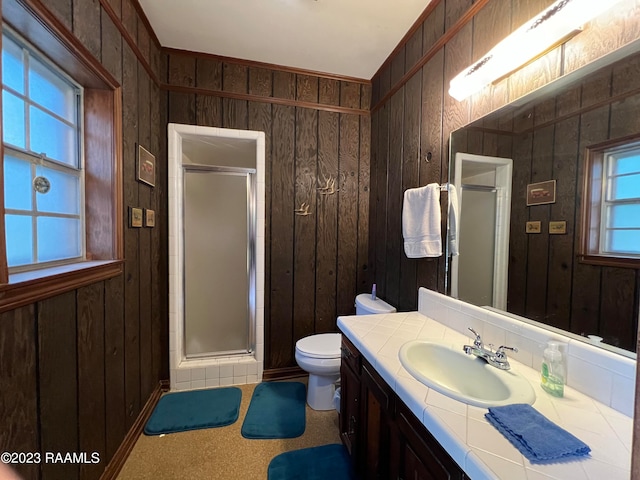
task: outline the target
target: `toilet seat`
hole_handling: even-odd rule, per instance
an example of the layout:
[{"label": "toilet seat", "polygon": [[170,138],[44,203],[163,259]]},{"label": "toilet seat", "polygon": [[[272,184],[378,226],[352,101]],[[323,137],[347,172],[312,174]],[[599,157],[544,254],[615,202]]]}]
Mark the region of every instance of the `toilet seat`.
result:
[{"label": "toilet seat", "polygon": [[341,354],[340,346],[341,346],[341,333],[326,333],[324,334],[318,334],[309,336],[301,339],[296,342],[296,350],[300,353],[308,357],[313,358],[323,359],[340,358]]}]

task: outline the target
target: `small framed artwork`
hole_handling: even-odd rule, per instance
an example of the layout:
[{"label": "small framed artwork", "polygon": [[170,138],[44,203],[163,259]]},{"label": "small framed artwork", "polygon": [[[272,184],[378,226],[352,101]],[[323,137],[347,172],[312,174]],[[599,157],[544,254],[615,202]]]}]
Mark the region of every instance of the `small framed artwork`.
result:
[{"label": "small framed artwork", "polygon": [[136,180],[147,184],[153,187],[155,186],[155,156],[139,144],[138,146],[136,176]]},{"label": "small framed artwork", "polygon": [[549,234],[566,234],[566,221],[552,221],[550,222],[549,223]]},{"label": "small framed artwork", "polygon": [[144,209],[144,226],[147,227],[155,227],[155,211],[153,210],[148,209]]},{"label": "small framed artwork", "polygon": [[129,207],[129,226],[133,228],[139,228],[143,226],[143,209],[134,207]]},{"label": "small framed artwork", "polygon": [[527,185],[527,206],[555,203],[556,199],[556,180],[550,180],[548,181],[535,183]]},{"label": "small framed artwork", "polygon": [[541,221],[528,221],[527,223],[526,221],[526,226],[525,230],[527,234],[530,234],[541,233]]}]

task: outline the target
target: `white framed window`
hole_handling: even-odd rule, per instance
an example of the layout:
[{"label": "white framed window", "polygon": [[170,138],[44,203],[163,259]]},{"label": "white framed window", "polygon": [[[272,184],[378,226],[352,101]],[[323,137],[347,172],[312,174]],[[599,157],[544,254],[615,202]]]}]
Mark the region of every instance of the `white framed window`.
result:
[{"label": "white framed window", "polygon": [[600,232],[600,253],[630,256],[640,258],[640,145],[636,144],[629,146],[623,146],[604,151],[604,168],[603,195]]},{"label": "white framed window", "polygon": [[640,268],[640,137],[633,136],[608,141],[588,147],[586,151],[584,174],[584,188],[582,206],[582,224],[579,256],[583,262],[587,263],[635,268]]},{"label": "white framed window", "polygon": [[10,273],[85,260],[83,137],[83,89],[18,35],[4,26],[2,41],[2,94],[3,116],[5,233],[7,262]]}]

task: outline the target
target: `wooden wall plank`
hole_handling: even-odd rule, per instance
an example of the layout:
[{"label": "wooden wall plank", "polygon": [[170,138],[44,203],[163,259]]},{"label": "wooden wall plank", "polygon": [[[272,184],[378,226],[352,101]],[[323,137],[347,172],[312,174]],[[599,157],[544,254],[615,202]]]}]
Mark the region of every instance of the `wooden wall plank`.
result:
[{"label": "wooden wall plank", "polygon": [[248,102],[244,100],[240,100],[227,98],[223,98],[222,102],[223,120],[222,124],[224,128],[243,129],[247,129],[248,123]]},{"label": "wooden wall plank", "polygon": [[379,117],[380,115],[379,110],[371,114],[371,136],[370,159],[370,178],[369,183],[370,187],[369,200],[369,218],[368,241],[369,247],[368,260],[369,280],[372,284],[376,282],[377,273],[376,268],[377,238],[376,224],[378,215],[377,204],[377,199],[379,192],[378,180],[379,176],[378,167],[378,162],[379,152],[378,148],[379,128]]},{"label": "wooden wall plank", "polygon": [[637,314],[634,310],[634,297],[636,289],[636,273],[633,269],[605,267],[602,271],[600,318],[600,328],[597,334],[604,338],[603,342],[628,350],[634,349],[637,331],[637,322],[628,320],[637,319]]},{"label": "wooden wall plank", "polygon": [[[34,305],[29,305],[0,315],[0,388],[3,393],[3,400],[0,404],[0,450],[12,452],[41,452],[38,434],[38,400],[35,394],[37,378],[36,337],[36,327],[34,319]],[[40,480],[40,464],[16,464],[12,465],[23,480]]]},{"label": "wooden wall plank", "polygon": [[[271,248],[270,295],[271,311],[269,328],[265,333],[266,363],[270,368],[288,367],[293,360],[292,344],[293,338],[293,260],[295,191],[294,187],[295,143],[295,111],[293,107],[273,105],[272,170],[272,183],[279,186],[271,191],[271,237],[269,241]],[[281,90],[274,88],[274,93]]]},{"label": "wooden wall plank", "polygon": [[[546,307],[546,289],[540,288],[540,283],[546,280],[548,272],[548,260],[549,242],[548,227],[550,216],[550,205],[537,205],[529,207],[529,219],[535,221],[541,221],[542,227],[542,234],[529,234],[528,251],[527,287],[525,312],[527,317],[545,323],[549,320],[545,317]],[[553,125],[534,131],[530,183],[552,180],[552,175],[554,135]]]},{"label": "wooden wall plank", "polygon": [[[218,91],[222,91],[222,79],[223,63],[217,60],[204,57],[198,57],[196,60],[195,70],[196,68],[196,81],[195,85],[199,88],[208,89]],[[174,83],[170,78],[170,84]]]},{"label": "wooden wall plank", "polygon": [[137,40],[138,20],[138,16],[132,1],[138,1],[136,0],[122,0],[122,22],[126,30],[132,39],[135,41]]},{"label": "wooden wall plank", "polygon": [[73,4],[72,0],[49,0],[47,3],[47,7],[63,24],[69,31],[72,31],[73,19]]},{"label": "wooden wall plank", "polygon": [[405,73],[411,69],[420,59],[422,57],[423,49],[423,25],[421,25],[415,32],[409,40],[406,45],[405,64]]},{"label": "wooden wall plank", "polygon": [[423,31],[423,54],[429,51],[444,33],[445,27],[445,5],[447,2],[440,1],[438,4],[428,17],[424,20],[422,29]]},{"label": "wooden wall plank", "polygon": [[243,65],[232,63],[225,63],[223,65],[223,75],[222,86],[224,91],[236,93],[247,93],[248,89],[248,67]]},{"label": "wooden wall plank", "polygon": [[96,58],[100,58],[101,50],[101,36],[96,34],[96,26],[100,25],[101,21],[101,8],[99,0],[87,0],[83,1],[73,1],[73,33],[80,41]]},{"label": "wooden wall plank", "polygon": [[169,55],[168,68],[168,80],[170,84],[188,87],[196,86],[196,58],[185,55],[174,55]]},{"label": "wooden wall plank", "polygon": [[[139,233],[137,229],[131,228],[125,228],[125,243],[124,247],[125,259],[125,289],[124,293],[125,317],[125,390],[127,406],[127,430],[131,427],[141,409],[140,384],[140,339],[139,268],[138,264],[139,244]],[[128,218],[128,207],[138,207],[138,184],[135,180],[136,150],[138,135],[138,124],[137,97],[138,93],[137,60],[129,46],[125,44],[123,52],[123,172],[125,199],[124,197],[124,219]]]},{"label": "wooden wall plank", "polygon": [[[327,195],[318,194],[317,215],[316,256],[316,273],[315,308],[316,328],[320,327],[326,332],[334,330],[337,316],[337,279],[339,274],[336,261],[338,253],[336,240],[338,236],[338,193]],[[325,186],[334,178],[337,190],[341,186],[338,167],[339,125],[339,113],[320,111],[318,115],[318,186]],[[336,89],[336,100],[339,92]]]},{"label": "wooden wall plank", "polygon": [[124,372],[125,359],[124,344],[124,308],[121,300],[124,295],[124,279],[122,275],[105,281],[105,341],[105,395],[106,423],[108,427],[106,431],[106,456],[107,462],[112,458],[127,433],[126,417],[125,381]]},{"label": "wooden wall plank", "polygon": [[[448,157],[444,155],[443,148],[449,142],[443,142],[442,118],[443,114],[444,90],[443,80],[444,62],[444,51],[440,50],[422,69],[422,92],[420,138],[419,169],[418,185],[423,186],[431,183],[444,181],[442,174],[442,165]],[[438,261],[434,259],[422,259],[418,262],[417,271],[417,286],[421,286],[438,291]],[[438,7],[435,12],[440,11],[441,16],[444,12],[443,2],[441,2],[442,7]],[[428,153],[432,154],[431,159],[427,160]]]},{"label": "wooden wall plank", "polygon": [[[360,140],[359,125],[359,116],[341,113],[340,118],[339,167],[338,231],[337,270],[338,274],[337,307],[337,315],[355,314],[354,301],[357,290],[357,266],[358,258],[357,254],[358,242],[357,234],[358,220],[358,198],[359,188],[358,184],[359,144]],[[333,330],[336,327],[333,320]]]},{"label": "wooden wall plank", "polygon": [[386,103],[378,112],[379,121],[377,143],[377,163],[376,180],[377,184],[375,202],[376,215],[375,226],[376,247],[375,264],[375,273],[374,281],[377,285],[377,293],[384,299],[386,295],[386,276],[387,258],[386,254],[387,246],[387,183],[388,181],[387,170],[389,163],[389,115],[390,107]]},{"label": "wooden wall plank", "polygon": [[[139,232],[139,272],[140,334],[140,377],[141,401],[149,397],[158,382],[153,371],[152,348],[152,294],[151,228],[141,228]],[[150,105],[151,81],[142,65],[138,63],[138,144],[155,154],[150,146],[151,134],[151,110]],[[138,188],[139,195],[138,206],[144,209],[152,209],[151,200],[151,191],[153,187],[141,183]],[[156,181],[160,182],[160,176]]]},{"label": "wooden wall plank", "polygon": [[102,64],[114,77],[118,82],[122,82],[122,38],[116,26],[102,8],[101,13],[101,60]]},{"label": "wooden wall plank", "polygon": [[196,95],[174,92],[170,92],[168,100],[169,123],[176,123],[192,125],[196,119]]},{"label": "wooden wall plank", "polygon": [[289,99],[294,99],[296,94],[296,81],[295,74],[287,72],[275,71],[273,74],[273,96],[278,98]]},{"label": "wooden wall plank", "polygon": [[359,118],[360,124],[360,151],[358,169],[358,219],[357,232],[358,238],[357,271],[357,280],[356,293],[370,291],[372,286],[372,280],[369,256],[369,233],[370,227],[369,205],[371,196],[370,192],[371,172],[370,163],[372,134],[371,136],[371,118],[362,116]]},{"label": "wooden wall plank", "polygon": [[341,82],[340,93],[340,105],[344,107],[353,108],[360,108],[360,84],[353,83],[347,82]]},{"label": "wooden wall plank", "polygon": [[400,289],[400,259],[402,254],[402,234],[401,211],[403,195],[402,186],[402,152],[403,142],[404,95],[405,87],[394,94],[390,102],[389,133],[389,156],[387,198],[387,205],[388,213],[386,229],[387,240],[386,245],[386,255],[389,260],[387,264],[386,275],[386,287],[384,299],[392,305],[399,305]]},{"label": "wooden wall plank", "polygon": [[209,95],[196,95],[196,124],[202,126],[209,126],[220,127],[223,125],[222,116],[222,98]]},{"label": "wooden wall plank", "polygon": [[[77,289],[77,339],[78,373],[78,426],[79,452],[97,452],[101,458],[105,458],[106,448],[106,431],[105,386],[104,368],[105,364],[104,335],[104,282]],[[84,463],[80,465],[80,478],[98,478],[107,465],[100,463]]]},{"label": "wooden wall plank", "polygon": [[319,103],[327,105],[340,105],[340,87],[341,83],[337,80],[321,78],[319,81]]},{"label": "wooden wall plank", "polygon": [[[272,142],[273,134],[272,130],[273,118],[273,109],[271,104],[256,102],[249,102],[249,130],[265,131],[265,212],[264,225],[265,253],[264,268],[262,272],[259,269],[256,274],[264,276],[264,325],[270,325],[271,319],[271,297],[269,293],[271,290],[271,277],[270,273],[271,261],[271,247],[270,243],[272,227],[271,213],[272,209],[272,188],[273,167]],[[269,82],[272,76],[269,74]],[[269,89],[271,89],[271,84],[269,83]],[[258,222],[258,229],[260,226],[260,222]]]},{"label": "wooden wall plank", "polygon": [[295,143],[295,208],[300,209],[307,204],[309,215],[296,215],[294,221],[294,248],[293,333],[294,342],[313,333],[315,329],[315,274],[316,258],[315,251],[317,208],[316,189],[317,159],[318,111],[304,108],[296,108]]},{"label": "wooden wall plank", "polygon": [[273,86],[273,72],[270,70],[262,68],[257,68],[253,67],[249,69],[249,89],[248,93],[252,95],[264,96],[268,97],[272,96]]},{"label": "wooden wall plank", "polygon": [[296,77],[296,100],[315,103],[318,103],[319,89],[319,79],[313,76],[297,74]]},{"label": "wooden wall plank", "polygon": [[[39,399],[40,409],[40,445],[43,452],[79,452],[78,427],[79,423],[78,386],[77,382],[78,368],[77,358],[76,293],[73,291],[39,302],[37,310],[38,340]],[[56,478],[79,479],[79,466],[75,464],[55,464],[42,462],[42,478]]]},{"label": "wooden wall plank", "polygon": [[[405,85],[405,98],[403,126],[402,180],[401,189],[403,193],[408,189],[421,186],[420,181],[420,146],[422,89],[422,74],[417,74]],[[414,259],[409,259],[404,252],[404,248],[401,245],[400,262],[400,291],[398,307],[401,310],[417,311],[417,268],[419,261]]]}]

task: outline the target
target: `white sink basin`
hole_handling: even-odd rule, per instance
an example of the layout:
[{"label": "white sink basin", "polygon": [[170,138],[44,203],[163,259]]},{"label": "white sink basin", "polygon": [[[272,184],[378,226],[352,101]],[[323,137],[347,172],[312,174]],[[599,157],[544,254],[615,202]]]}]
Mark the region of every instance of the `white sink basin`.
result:
[{"label": "white sink basin", "polygon": [[400,362],[409,373],[423,384],[443,394],[468,404],[486,408],[496,406],[518,403],[532,404],[535,400],[535,393],[527,380],[511,370],[501,370],[488,364],[483,360],[472,355],[465,354],[462,350],[462,345],[455,347],[443,342],[423,340],[416,340],[405,343],[400,349],[399,354]]}]

